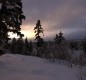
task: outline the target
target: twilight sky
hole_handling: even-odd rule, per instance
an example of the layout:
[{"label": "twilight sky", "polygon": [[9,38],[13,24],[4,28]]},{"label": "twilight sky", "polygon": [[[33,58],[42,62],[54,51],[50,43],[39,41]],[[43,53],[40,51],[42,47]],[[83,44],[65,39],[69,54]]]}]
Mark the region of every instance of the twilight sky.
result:
[{"label": "twilight sky", "polygon": [[81,39],[85,37],[86,37],[86,0],[22,0],[23,2],[23,10],[26,17],[26,19],[27,20],[23,21],[22,29],[22,33],[23,33],[29,38],[33,38],[35,36],[34,31],[35,30],[33,30],[36,25],[38,19],[40,19],[42,27],[44,30],[44,36],[45,34],[44,38],[47,39],[45,38],[52,39],[52,41],[55,36],[57,32],[58,33],[60,30],[64,33],[64,37],[66,37],[68,39]]}]

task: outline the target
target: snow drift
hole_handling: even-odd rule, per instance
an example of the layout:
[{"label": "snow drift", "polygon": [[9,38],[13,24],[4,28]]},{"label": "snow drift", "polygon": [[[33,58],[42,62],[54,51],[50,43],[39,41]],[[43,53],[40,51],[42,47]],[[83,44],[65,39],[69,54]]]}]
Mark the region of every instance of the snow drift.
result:
[{"label": "snow drift", "polygon": [[4,54],[6,55],[2,55],[0,58],[0,80],[77,80],[76,68],[69,68],[65,65],[62,65],[61,63],[61,65],[57,63],[52,63],[45,59],[35,57],[29,56],[20,55],[16,54],[17,55],[9,54]]}]

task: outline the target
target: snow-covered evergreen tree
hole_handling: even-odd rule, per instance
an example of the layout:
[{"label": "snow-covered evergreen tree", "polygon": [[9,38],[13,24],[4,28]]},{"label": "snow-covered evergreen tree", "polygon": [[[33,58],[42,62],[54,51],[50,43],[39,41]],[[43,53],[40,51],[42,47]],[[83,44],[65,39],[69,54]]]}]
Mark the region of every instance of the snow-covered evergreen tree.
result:
[{"label": "snow-covered evergreen tree", "polygon": [[54,54],[55,58],[64,59],[66,59],[68,56],[68,45],[66,40],[63,36],[63,34],[60,30],[60,34],[59,32],[58,35],[57,34],[54,40],[55,40],[55,48],[54,51],[55,49]]}]

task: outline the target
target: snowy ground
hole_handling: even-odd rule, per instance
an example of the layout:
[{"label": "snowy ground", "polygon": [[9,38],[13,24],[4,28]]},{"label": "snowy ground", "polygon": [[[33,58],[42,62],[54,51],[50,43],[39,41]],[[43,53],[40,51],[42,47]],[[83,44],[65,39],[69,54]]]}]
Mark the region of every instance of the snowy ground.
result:
[{"label": "snowy ground", "polygon": [[53,63],[52,63],[45,59],[34,57],[29,56],[17,55],[10,54],[6,54],[2,56],[0,56],[0,80],[78,80],[77,77],[77,71],[75,67],[71,68],[68,68],[68,66],[63,64]]}]

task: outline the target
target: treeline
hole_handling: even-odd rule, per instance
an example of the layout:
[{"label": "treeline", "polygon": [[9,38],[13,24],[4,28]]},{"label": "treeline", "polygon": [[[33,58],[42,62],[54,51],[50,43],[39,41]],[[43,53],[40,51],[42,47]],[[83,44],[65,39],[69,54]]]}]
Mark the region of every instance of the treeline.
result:
[{"label": "treeline", "polygon": [[[82,65],[86,65],[86,40],[78,41],[70,41],[66,40],[63,36],[63,34],[60,30],[60,33],[56,34],[55,39],[54,37],[53,41],[44,41],[43,43],[41,42],[40,42],[36,43],[38,42],[33,42],[27,39],[28,38],[24,39],[20,38],[19,39],[13,38],[11,42],[9,44],[8,48],[10,52],[10,53],[15,54],[19,54],[31,56],[35,56],[45,58],[50,60],[54,62],[57,60],[66,60],[70,63],[68,64],[74,63],[72,64],[79,65],[77,64]],[[40,44],[42,44],[42,46],[37,46]]]},{"label": "treeline", "polygon": [[[0,11],[0,55],[4,54],[5,52],[3,51],[7,50],[11,52],[13,54],[20,54],[34,56],[46,58],[53,61],[53,63],[56,59],[67,60],[70,62],[75,63],[73,64],[78,64],[82,65],[86,64],[86,39],[82,41],[68,41],[63,37],[63,33],[61,32],[57,34],[56,35],[54,39],[52,40],[54,41],[47,41],[49,42],[44,41],[44,40],[41,35],[41,34],[45,35],[43,33],[44,31],[41,24],[40,20],[37,21],[36,26],[35,28],[34,26],[35,36],[35,42],[29,41],[29,43],[27,39],[28,38],[24,39],[23,40],[24,34],[21,33],[21,28],[22,22],[25,18],[25,16],[22,9],[23,8],[22,1],[23,0],[1,0],[0,2],[1,6]],[[8,43],[10,39],[8,33],[11,32],[18,35],[20,38],[17,39],[15,38],[14,37],[10,43]],[[80,52],[75,52],[78,51]]]},{"label": "treeline", "polygon": [[[53,40],[54,41],[47,41],[47,42],[43,39],[41,34],[45,35],[44,34],[43,31],[44,33],[44,31],[41,24],[40,20],[38,20],[36,24],[36,27],[34,27],[35,35],[35,42],[30,41],[29,42],[27,38],[25,39],[24,39],[21,37],[17,38],[19,39],[13,38],[12,40],[9,44],[8,41],[4,42],[5,41],[1,42],[3,49],[6,49],[9,51],[11,52],[9,53],[16,54],[20,54],[24,55],[35,56],[45,58],[50,60],[54,62],[56,62],[54,61],[58,59],[61,60],[66,60],[70,63],[78,64],[83,65],[85,65],[86,63],[86,39],[82,41],[67,41],[64,37],[62,32],[61,31],[57,34],[55,36]],[[4,51],[6,50],[2,50]]]},{"label": "treeline", "polygon": [[33,48],[33,44],[32,41],[29,41],[29,43],[26,37],[26,39],[18,38],[19,39],[13,38],[11,42],[9,44],[9,48],[11,52],[11,53],[16,54],[28,55],[32,55]]}]

